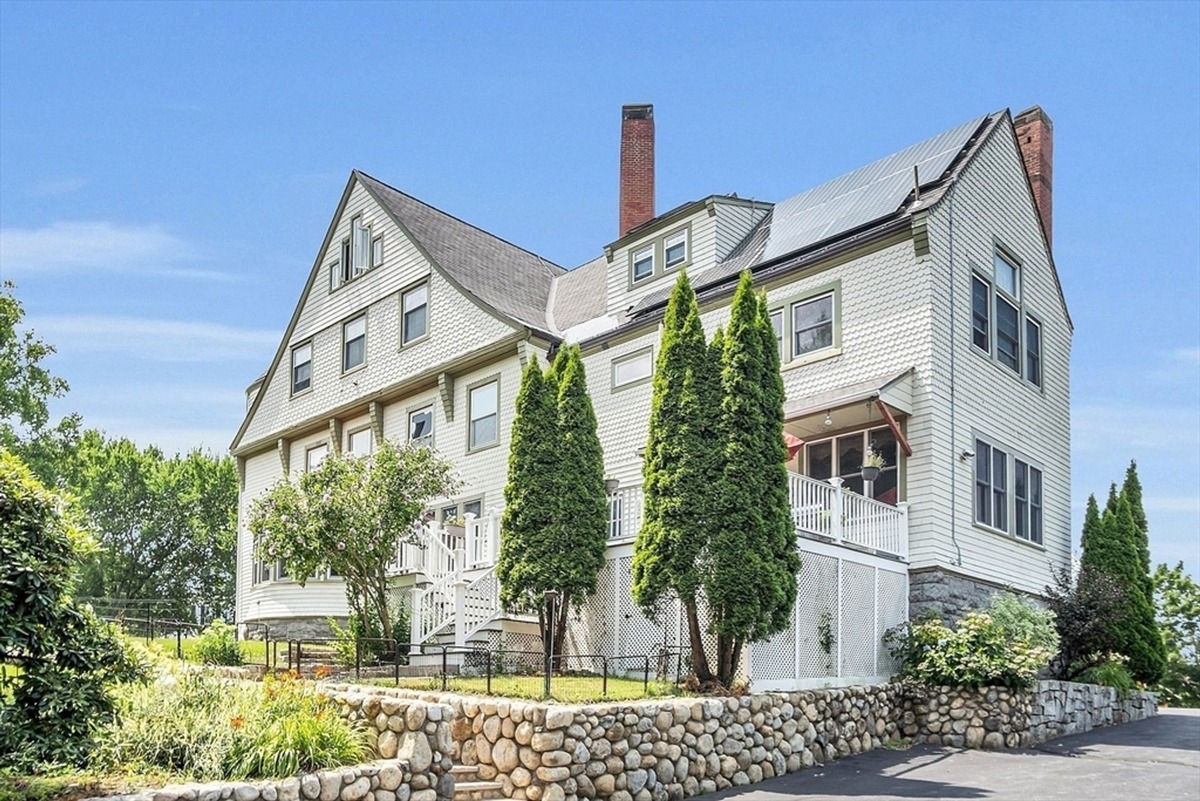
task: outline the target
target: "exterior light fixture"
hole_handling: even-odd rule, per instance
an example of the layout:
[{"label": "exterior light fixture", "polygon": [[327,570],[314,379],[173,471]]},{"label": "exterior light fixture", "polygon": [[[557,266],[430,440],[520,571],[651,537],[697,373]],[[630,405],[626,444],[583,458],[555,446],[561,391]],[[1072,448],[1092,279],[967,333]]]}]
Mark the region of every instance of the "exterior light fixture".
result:
[{"label": "exterior light fixture", "polygon": [[607,478],[604,481],[605,490],[606,494],[611,496],[618,491],[620,484],[619,479]]},{"label": "exterior light fixture", "polygon": [[825,427],[832,427],[833,423],[830,412],[828,410],[823,423]]},{"label": "exterior light fixture", "polygon": [[962,452],[959,457],[961,461],[966,461],[975,457],[976,453],[972,450],[968,449]]}]

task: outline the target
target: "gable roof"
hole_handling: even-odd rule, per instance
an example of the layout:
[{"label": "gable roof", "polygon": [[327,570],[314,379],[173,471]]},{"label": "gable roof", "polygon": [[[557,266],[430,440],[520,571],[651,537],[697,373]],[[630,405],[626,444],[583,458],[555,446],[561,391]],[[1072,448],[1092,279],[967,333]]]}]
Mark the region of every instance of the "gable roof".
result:
[{"label": "gable roof", "polygon": [[562,267],[418,200],[356,169],[353,174],[425,255],[453,282],[501,316],[519,324],[543,332],[550,332],[552,327],[546,317],[553,278],[567,272]]}]

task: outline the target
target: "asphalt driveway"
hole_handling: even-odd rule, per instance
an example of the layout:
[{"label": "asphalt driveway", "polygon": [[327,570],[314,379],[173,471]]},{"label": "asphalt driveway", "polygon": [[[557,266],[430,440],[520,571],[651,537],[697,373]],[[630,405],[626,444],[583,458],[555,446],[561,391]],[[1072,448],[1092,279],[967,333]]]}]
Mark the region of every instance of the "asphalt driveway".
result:
[{"label": "asphalt driveway", "polygon": [[787,801],[791,799],[854,799],[858,801],[893,801],[899,799],[977,799],[1025,801],[1167,801],[1200,799],[1200,710],[1164,710],[1155,718],[1054,740],[1031,749],[997,751],[963,750],[921,745],[905,751],[881,750],[846,758],[830,764],[767,781],[752,787],[732,788],[707,797],[717,799],[753,799],[757,801]]}]

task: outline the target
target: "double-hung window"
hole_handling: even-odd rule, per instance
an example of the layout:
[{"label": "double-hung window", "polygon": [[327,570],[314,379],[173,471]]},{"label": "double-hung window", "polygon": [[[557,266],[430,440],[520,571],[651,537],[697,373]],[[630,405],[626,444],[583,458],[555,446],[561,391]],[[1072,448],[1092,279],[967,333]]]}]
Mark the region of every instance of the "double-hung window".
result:
[{"label": "double-hung window", "polygon": [[635,252],[632,257],[632,281],[637,282],[652,277],[655,271],[654,260],[654,245]]},{"label": "double-hung window", "polygon": [[366,316],[362,315],[343,324],[343,373],[364,364],[365,358]]},{"label": "double-hung window", "polygon": [[422,337],[427,333],[428,317],[428,284],[422,284],[402,294],[402,344],[407,344]]},{"label": "double-hung window", "polygon": [[311,341],[293,348],[291,356],[292,384],[292,394],[296,394],[310,388],[311,384],[311,373],[312,345]]},{"label": "double-hung window", "polygon": [[671,269],[679,266],[685,263],[688,257],[687,250],[688,245],[687,232],[683,231],[667,238],[664,242],[664,261],[666,269]]},{"label": "double-hung window", "polygon": [[432,446],[434,429],[433,407],[429,406],[417,410],[411,411],[408,416],[409,432],[409,441],[424,446]]},{"label": "double-hung window", "polygon": [[832,292],[820,296],[793,304],[792,309],[793,334],[792,338],[793,358],[812,352],[832,347],[834,339],[834,296]]},{"label": "double-hung window", "polygon": [[349,434],[347,441],[347,451],[355,456],[360,457],[369,456],[373,451],[373,436],[370,428],[364,428]]},{"label": "double-hung window", "polygon": [[1017,538],[1038,544],[1043,542],[1043,471],[1032,463],[981,439],[975,439],[975,487],[975,521],[979,524],[1010,534]]},{"label": "double-hung window", "polygon": [[320,444],[306,450],[305,465],[306,472],[310,472],[319,468],[328,455],[329,449],[327,444]]},{"label": "double-hung window", "polygon": [[472,450],[498,443],[499,426],[498,409],[498,398],[499,382],[494,380],[469,389],[469,418],[468,449]]},{"label": "double-hung window", "polygon": [[784,361],[784,313],[782,309],[778,309],[770,313],[770,320],[777,344],[780,360]]},{"label": "double-hung window", "polygon": [[1026,317],[1025,355],[1025,378],[1037,387],[1042,387],[1042,358],[1041,325],[1031,317]]},{"label": "double-hung window", "polygon": [[1042,333],[1040,324],[1026,313],[1022,299],[1022,274],[1018,261],[998,249],[994,254],[991,280],[986,280],[980,272],[971,276],[971,333],[973,345],[1037,387],[1042,387]]}]

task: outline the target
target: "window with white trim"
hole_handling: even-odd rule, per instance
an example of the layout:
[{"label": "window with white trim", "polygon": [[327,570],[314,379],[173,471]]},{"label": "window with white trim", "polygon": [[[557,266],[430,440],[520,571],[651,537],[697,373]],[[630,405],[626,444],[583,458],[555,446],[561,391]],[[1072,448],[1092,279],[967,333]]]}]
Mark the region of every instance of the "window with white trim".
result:
[{"label": "window with white trim", "polygon": [[687,262],[688,258],[688,240],[687,231],[685,230],[666,238],[664,242],[664,262],[666,270],[677,267]]},{"label": "window with white trim", "polygon": [[990,354],[990,292],[988,284],[977,275],[972,275],[972,341],[975,346]]},{"label": "window with white trim", "polygon": [[402,294],[401,304],[402,308],[402,333],[401,344],[407,344],[425,336],[427,332],[428,316],[428,284],[422,284]]},{"label": "window with white trim", "polygon": [[792,358],[831,347],[834,343],[834,292],[829,292],[816,297],[792,304]]},{"label": "window with white trim", "polygon": [[468,451],[498,443],[499,426],[498,409],[498,381],[494,380],[470,389],[468,394],[469,416]]},{"label": "window with white trim", "polygon": [[650,378],[653,371],[653,355],[652,348],[647,348],[635,353],[615,359],[612,364],[612,387],[616,389],[634,384]]},{"label": "window with white trim", "polygon": [[782,309],[778,309],[770,312],[770,321],[776,338],[779,355],[781,362],[784,358],[784,313]]},{"label": "window with white trim", "polygon": [[352,432],[348,435],[347,442],[347,453],[360,457],[368,456],[373,453],[373,436],[371,428],[365,428]]},{"label": "window with white trim", "polygon": [[632,265],[631,270],[632,282],[638,282],[649,278],[653,276],[655,271],[654,260],[654,245],[635,252],[632,256]]},{"label": "window with white trim", "polygon": [[433,407],[429,406],[409,412],[408,419],[409,441],[418,444],[429,447],[433,445],[434,425]]},{"label": "window with white trim", "polygon": [[329,448],[326,442],[318,445],[308,448],[305,455],[305,469],[307,473],[318,469],[327,457],[329,452]]},{"label": "window with white trim", "polygon": [[987,441],[977,438],[975,442],[975,485],[974,518],[976,523],[1040,545],[1043,541],[1043,471],[1033,464]]},{"label": "window with white trim", "polygon": [[365,354],[366,316],[362,315],[343,324],[343,373],[362,365],[365,361]]},{"label": "window with white trim", "polygon": [[311,373],[312,343],[310,341],[293,348],[291,354],[292,395],[294,395],[310,388],[311,384]]},{"label": "window with white trim", "polygon": [[383,263],[383,235],[372,236],[372,228],[360,217],[356,217],[351,220],[349,235],[341,241],[338,259],[329,265],[330,281],[330,292]]}]

